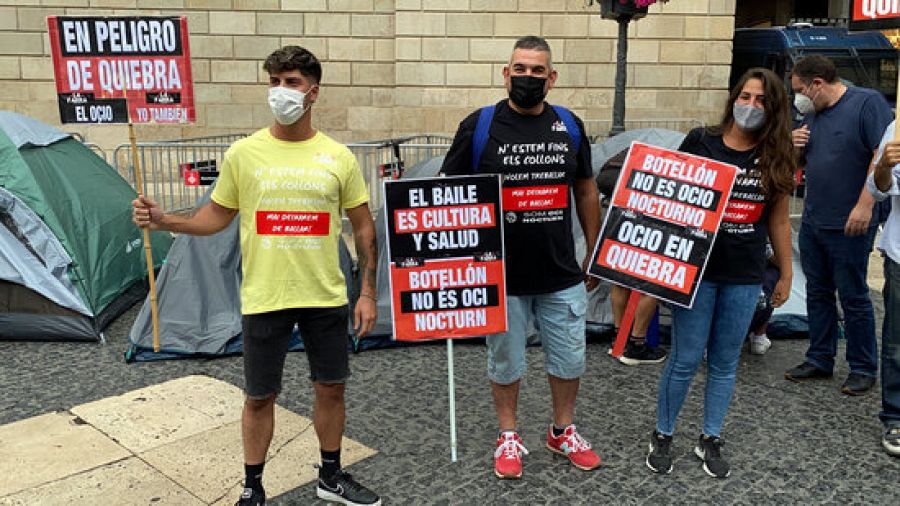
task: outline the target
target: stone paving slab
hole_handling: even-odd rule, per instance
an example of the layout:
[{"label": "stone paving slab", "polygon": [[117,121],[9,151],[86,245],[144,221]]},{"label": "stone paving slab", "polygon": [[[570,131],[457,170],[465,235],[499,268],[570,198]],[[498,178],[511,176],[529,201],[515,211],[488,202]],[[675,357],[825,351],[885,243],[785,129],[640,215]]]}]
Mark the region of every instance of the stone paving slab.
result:
[{"label": "stone paving slab", "polygon": [[74,407],[71,411],[132,452],[139,453],[205,432],[239,420],[244,396],[240,389],[227,383],[203,376],[188,376]]},{"label": "stone paving slab", "polygon": [[[243,468],[240,415],[243,402],[243,392],[231,384],[207,376],[192,375],[72,407],[70,412],[42,415],[0,427],[0,505],[39,504],[232,504],[242,488]],[[311,420],[276,405],[276,428],[267,461],[266,486],[269,495],[279,495],[317,478],[318,442]],[[376,454],[373,450],[345,437],[343,461],[346,466]]]},{"label": "stone paving slab", "polygon": [[68,413],[50,413],[0,427],[0,483],[0,497],[8,495],[130,456],[129,452],[108,438],[104,434]]},{"label": "stone paving slab", "polygon": [[[141,454],[141,458],[208,504],[232,504],[242,489],[243,471],[243,460],[241,454],[241,422],[235,422],[187,439],[174,442]],[[310,420],[279,407],[276,411],[275,431],[267,459],[265,478],[267,495],[273,496],[286,492],[317,478],[317,471],[312,465],[318,462],[318,442]],[[342,459],[347,466],[375,454],[373,450],[345,438]]]},{"label": "stone paving slab", "polygon": [[136,457],[133,457],[113,463],[5,497],[0,497],[0,506],[51,506],[131,504],[185,506],[201,506],[205,504],[165,476]]}]

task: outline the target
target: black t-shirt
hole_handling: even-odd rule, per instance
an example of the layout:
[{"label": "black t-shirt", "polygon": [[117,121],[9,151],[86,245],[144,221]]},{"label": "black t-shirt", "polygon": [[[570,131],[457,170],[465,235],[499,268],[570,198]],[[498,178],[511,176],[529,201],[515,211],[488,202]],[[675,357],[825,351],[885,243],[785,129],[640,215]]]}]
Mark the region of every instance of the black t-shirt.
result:
[{"label": "black t-shirt", "polygon": [[517,114],[504,100],[497,104],[486,144],[477,171],[472,170],[472,140],[480,111],[476,111],[462,121],[441,169],[446,175],[466,175],[476,173],[496,173],[502,175],[507,284],[507,292],[512,295],[527,295],[548,293],[574,286],[585,278],[576,258],[572,230],[571,191],[575,178],[592,178],[590,146],[580,119],[574,118],[583,135],[578,155],[564,124],[553,109],[546,103],[542,113],[534,117]]},{"label": "black t-shirt", "polygon": [[763,192],[757,150],[737,151],[726,146],[721,135],[711,134],[703,128],[695,128],[687,136],[678,150],[739,166],[744,172],[738,174],[721,224],[703,276],[703,280],[741,284],[761,284],[766,266],[766,245],[768,233],[768,219],[770,208]]}]

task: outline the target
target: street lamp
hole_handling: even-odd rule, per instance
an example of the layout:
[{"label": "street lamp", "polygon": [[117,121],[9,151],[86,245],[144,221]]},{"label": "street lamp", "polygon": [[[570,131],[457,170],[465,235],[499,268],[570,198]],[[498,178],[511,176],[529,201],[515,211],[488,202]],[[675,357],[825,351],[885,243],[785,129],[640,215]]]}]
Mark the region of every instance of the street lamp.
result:
[{"label": "street lamp", "polygon": [[613,112],[613,121],[609,137],[614,136],[625,131],[624,123],[625,117],[625,91],[627,79],[628,24],[633,20],[642,18],[647,15],[648,6],[660,1],[664,3],[670,0],[589,0],[589,5],[599,4],[602,18],[617,21],[619,26],[617,49],[617,63],[615,83],[615,94]]}]

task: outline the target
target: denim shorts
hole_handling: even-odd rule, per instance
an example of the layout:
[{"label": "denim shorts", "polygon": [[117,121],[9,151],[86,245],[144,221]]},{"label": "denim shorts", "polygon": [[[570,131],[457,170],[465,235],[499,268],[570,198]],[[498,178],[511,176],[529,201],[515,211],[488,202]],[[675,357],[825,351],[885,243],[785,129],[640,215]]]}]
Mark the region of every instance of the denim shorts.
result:
[{"label": "denim shorts", "polygon": [[242,319],[243,335],[243,356],[245,380],[245,394],[252,399],[264,399],[281,392],[283,369],[294,326],[298,326],[309,363],[311,380],[323,384],[343,384],[349,376],[348,331],[348,305],[330,308],[306,308],[290,309],[258,314],[244,315]]},{"label": "denim shorts", "polygon": [[526,368],[526,334],[532,320],[540,336],[544,352],[546,370],[548,374],[563,379],[576,379],[585,372],[585,316],[587,305],[587,295],[583,282],[572,287],[546,294],[507,297],[508,332],[490,335],[486,339],[488,351],[488,376],[493,382],[503,385],[514,383],[524,375]]}]

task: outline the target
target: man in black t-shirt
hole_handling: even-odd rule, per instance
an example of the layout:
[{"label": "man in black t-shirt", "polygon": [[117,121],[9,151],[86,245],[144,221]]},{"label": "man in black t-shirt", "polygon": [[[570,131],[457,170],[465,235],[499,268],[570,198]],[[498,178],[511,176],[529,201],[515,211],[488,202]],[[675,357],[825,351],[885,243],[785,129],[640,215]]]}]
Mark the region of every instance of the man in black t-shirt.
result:
[{"label": "man in black t-shirt", "polygon": [[[546,447],[567,457],[576,466],[587,471],[598,467],[601,460],[576,430],[573,419],[579,380],[585,369],[585,314],[587,305],[584,274],[600,229],[599,195],[592,177],[590,150],[582,122],[564,110],[558,111],[543,100],[556,81],[557,73],[552,67],[550,48],[544,39],[531,36],[517,40],[509,65],[502,70],[509,97],[493,106],[493,118],[484,136],[477,127],[481,113],[477,111],[462,121],[441,170],[445,174],[497,173],[502,175],[509,329],[506,333],[488,336],[488,370],[500,431],[495,450],[495,474],[501,478],[519,478],[522,473],[521,455],[527,453],[517,432],[516,413],[520,381],[525,371],[526,328],[533,317],[541,336],[552,397],[553,419],[547,430]],[[581,263],[576,259],[569,196],[574,195],[575,207],[587,244],[588,255]],[[588,277],[587,288],[594,289],[598,280]],[[568,131],[575,126],[580,132]]]}]

